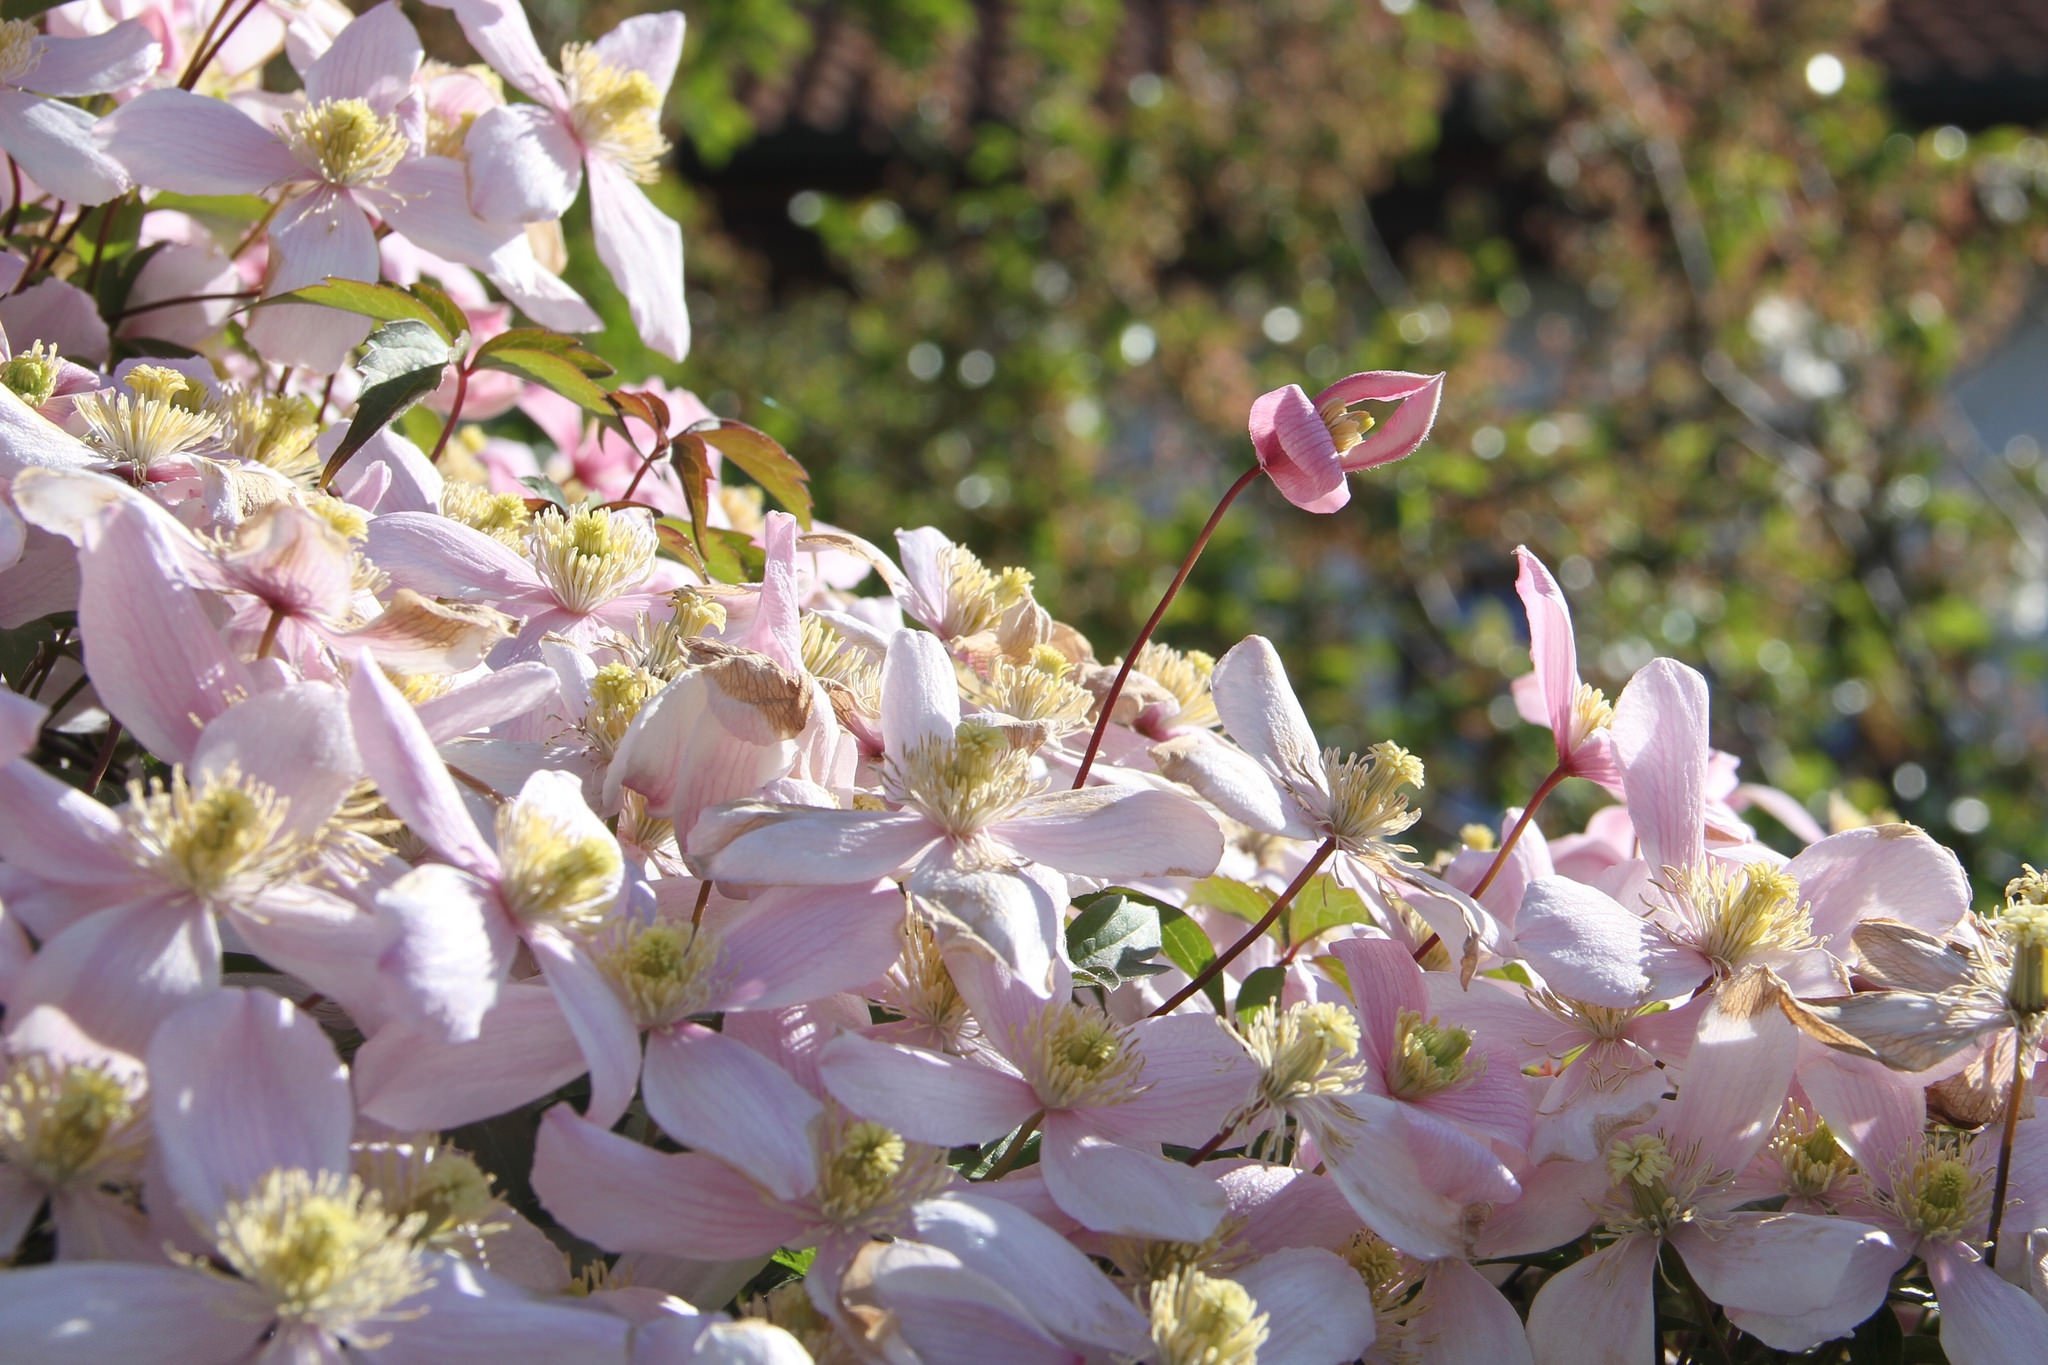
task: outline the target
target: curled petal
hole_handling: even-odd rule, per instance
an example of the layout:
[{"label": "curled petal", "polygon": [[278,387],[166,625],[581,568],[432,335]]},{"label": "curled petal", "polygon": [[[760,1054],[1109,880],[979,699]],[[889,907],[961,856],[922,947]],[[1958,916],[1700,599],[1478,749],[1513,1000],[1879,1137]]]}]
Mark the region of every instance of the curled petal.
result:
[{"label": "curled petal", "polygon": [[1311,512],[1336,512],[1348,502],[1350,493],[1335,443],[1318,410],[1299,386],[1291,385],[1262,394],[1253,402],[1249,418],[1249,431],[1259,462],[1285,497],[1296,506]]}]

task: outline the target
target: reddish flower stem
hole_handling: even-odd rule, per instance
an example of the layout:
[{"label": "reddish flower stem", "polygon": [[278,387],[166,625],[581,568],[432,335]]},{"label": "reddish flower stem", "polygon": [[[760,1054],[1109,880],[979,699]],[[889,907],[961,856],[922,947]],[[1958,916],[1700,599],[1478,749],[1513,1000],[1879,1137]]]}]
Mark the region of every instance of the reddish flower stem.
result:
[{"label": "reddish flower stem", "polygon": [[2023,1092],[2026,1054],[2029,1042],[2023,1031],[2016,1030],[2014,1038],[2015,1058],[1997,1162],[1992,1203],[1989,1218],[1987,1245],[1984,1257],[1986,1268],[1995,1268],[1999,1237],[2005,1207],[2010,1168]]},{"label": "reddish flower stem", "polygon": [[[1470,894],[1475,901],[1489,888],[1505,864],[1507,858],[1532,820],[1535,813],[1550,793],[1570,775],[1561,762],[1540,784],[1500,847],[1493,861]],[[1441,941],[1439,934],[1432,933],[1412,954],[1418,962]]]},{"label": "reddish flower stem", "polygon": [[1111,687],[1101,700],[1098,718],[1072,784],[1076,791],[1084,786],[1111,721],[1115,704],[1144,645],[1148,642],[1232,503],[1264,470],[1255,463],[1229,487],[1200,531],[1164,594],[1125,655]]},{"label": "reddish flower stem", "polygon": [[455,391],[447,419],[429,456],[430,463],[437,465],[459,420],[466,397],[466,392],[470,371],[467,364],[457,366]]},{"label": "reddish flower stem", "polygon": [[1201,990],[1274,925],[1303,888],[1336,851],[1335,838],[1324,841],[1261,919],[1225,951],[1203,967],[1189,982],[1152,1013],[1154,1017],[1168,1014]]}]

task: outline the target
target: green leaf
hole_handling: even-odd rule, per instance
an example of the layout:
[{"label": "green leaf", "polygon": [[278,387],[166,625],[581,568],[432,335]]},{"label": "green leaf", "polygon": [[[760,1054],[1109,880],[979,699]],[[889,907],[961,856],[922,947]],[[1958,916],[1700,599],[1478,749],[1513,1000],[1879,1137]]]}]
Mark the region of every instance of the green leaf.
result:
[{"label": "green leaf", "polygon": [[367,351],[357,367],[369,382],[359,395],[350,427],[326,465],[319,484],[323,488],[371,437],[439,386],[446,371],[449,347],[432,324],[412,319],[391,322],[373,332],[366,343]]},{"label": "green leaf", "polygon": [[262,220],[273,208],[272,202],[259,195],[189,195],[159,190],[151,196],[148,207],[151,211],[176,210],[208,221],[247,227]]},{"label": "green leaf", "polygon": [[432,368],[438,373],[451,359],[449,344],[432,325],[412,319],[389,322],[375,330],[365,342],[365,354],[358,364],[359,371],[372,383],[384,382],[426,368]]},{"label": "green leaf", "polygon": [[1130,979],[1164,971],[1166,965],[1150,961],[1160,954],[1163,944],[1160,914],[1156,908],[1114,892],[1102,892],[1075,900],[1080,911],[1066,929],[1068,954],[1078,980],[1111,991]]},{"label": "green leaf", "polygon": [[295,302],[329,307],[381,322],[409,320],[424,324],[448,343],[452,342],[462,329],[447,330],[445,322],[433,306],[413,294],[393,286],[331,277],[325,281],[262,300],[260,307],[285,302]]},{"label": "green leaf", "polygon": [[703,535],[704,559],[709,576],[716,581],[732,584],[758,581],[765,568],[765,553],[746,532],[720,528],[705,528]]},{"label": "green leaf", "polygon": [[1290,945],[1304,942],[1322,932],[1342,924],[1371,922],[1373,914],[1359,894],[1338,884],[1335,878],[1326,873],[1313,878],[1302,890],[1288,909],[1286,940]]},{"label": "green leaf", "polygon": [[692,568],[702,577],[709,579],[710,575],[701,553],[695,543],[690,527],[680,519],[669,516],[656,518],[655,528],[661,548]]},{"label": "green leaf", "polygon": [[773,498],[796,517],[800,525],[808,531],[811,524],[812,500],[808,486],[809,476],[800,463],[773,438],[753,427],[724,418],[708,437],[721,453],[757,482]]},{"label": "green leaf", "polygon": [[1278,966],[1267,966],[1256,969],[1247,975],[1239,988],[1235,1008],[1236,1016],[1241,1023],[1257,1011],[1276,1007],[1285,981],[1285,970]]},{"label": "green leaf", "polygon": [[1189,896],[1189,903],[1223,911],[1245,921],[1255,923],[1270,910],[1275,899],[1274,894],[1259,887],[1220,876],[1211,876],[1198,881],[1191,890]]},{"label": "green leaf", "polygon": [[703,552],[702,531],[708,524],[708,492],[711,475],[706,446],[701,437],[691,432],[683,432],[670,442],[669,457],[682,485],[690,518],[690,533],[701,557]]},{"label": "green leaf", "polygon": [[792,1271],[797,1278],[801,1278],[807,1274],[817,1255],[817,1247],[795,1249],[778,1249],[770,1258],[772,1263]]},{"label": "green leaf", "polygon": [[[1192,979],[1217,958],[1214,946],[1198,924],[1182,911],[1170,907],[1159,912],[1163,955]],[[1220,974],[1209,979],[1203,991],[1220,1015],[1225,1006]]]},{"label": "green leaf", "polygon": [[561,356],[569,360],[589,376],[600,377],[613,373],[613,366],[586,348],[578,338],[542,328],[520,328],[506,331],[485,341],[477,350],[478,358],[509,350],[537,351]]},{"label": "green leaf", "polygon": [[24,20],[31,19],[53,8],[64,0],[0,0],[0,19],[11,20]]},{"label": "green leaf", "polygon": [[431,311],[439,323],[439,329],[450,341],[468,331],[469,322],[462,309],[440,288],[423,281],[413,285],[409,292]]},{"label": "green leaf", "polygon": [[618,412],[607,400],[606,390],[594,381],[581,363],[557,352],[534,347],[512,346],[491,350],[486,345],[471,363],[473,369],[489,369],[513,374],[555,392],[600,417],[616,422]]},{"label": "green leaf", "polygon": [[567,494],[554,480],[543,474],[521,477],[517,482],[530,490],[538,497],[560,508],[566,509],[571,505]]}]

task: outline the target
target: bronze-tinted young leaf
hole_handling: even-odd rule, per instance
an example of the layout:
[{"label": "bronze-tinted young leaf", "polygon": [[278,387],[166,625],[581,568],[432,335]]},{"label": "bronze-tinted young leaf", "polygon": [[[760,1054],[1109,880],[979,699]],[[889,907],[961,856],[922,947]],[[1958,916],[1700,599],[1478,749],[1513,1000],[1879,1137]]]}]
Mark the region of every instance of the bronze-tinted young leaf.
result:
[{"label": "bronze-tinted young leaf", "polygon": [[412,285],[409,292],[427,307],[438,320],[444,336],[451,341],[469,329],[468,317],[447,293],[433,285],[422,281]]},{"label": "bronze-tinted young leaf", "polygon": [[661,549],[692,568],[701,576],[708,579],[710,575],[703,558],[695,544],[689,526],[679,519],[668,516],[656,518],[655,527]]},{"label": "bronze-tinted young leaf", "polygon": [[690,531],[702,555],[702,529],[708,525],[708,492],[710,473],[707,450],[701,437],[686,432],[669,443],[670,460],[682,485],[690,518]]},{"label": "bronze-tinted young leaf", "polygon": [[762,486],[767,493],[795,516],[802,527],[808,529],[811,522],[812,500],[808,486],[809,476],[798,461],[773,438],[755,428],[736,421],[722,420],[711,440],[721,453]]},{"label": "bronze-tinted young leaf", "polygon": [[452,342],[461,329],[450,331],[437,311],[423,300],[404,290],[388,285],[330,277],[325,281],[262,300],[258,307],[282,303],[303,303],[329,307],[382,322],[389,322],[408,319],[426,324],[445,342]]}]

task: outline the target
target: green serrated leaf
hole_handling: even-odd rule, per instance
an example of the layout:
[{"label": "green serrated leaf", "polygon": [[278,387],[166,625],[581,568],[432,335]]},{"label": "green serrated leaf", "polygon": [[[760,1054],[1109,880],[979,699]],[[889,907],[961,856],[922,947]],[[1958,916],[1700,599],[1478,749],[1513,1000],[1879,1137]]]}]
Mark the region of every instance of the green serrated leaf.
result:
[{"label": "green serrated leaf", "polygon": [[1155,907],[1115,893],[1104,892],[1077,900],[1081,912],[1068,924],[1066,936],[1069,957],[1078,979],[1112,990],[1134,977],[1158,973],[1165,965],[1152,962],[1163,946],[1159,911]]},{"label": "green serrated leaf", "polygon": [[469,327],[468,318],[459,305],[441,289],[429,283],[422,281],[411,286],[409,292],[433,313],[439,324],[438,329],[451,342],[465,333]]},{"label": "green serrated leaf", "polygon": [[449,346],[432,324],[413,319],[402,319],[382,326],[368,338],[366,354],[357,366],[369,382],[358,396],[355,413],[348,430],[323,470],[320,484],[323,488],[370,438],[439,386],[446,371]]},{"label": "green serrated leaf", "polygon": [[371,333],[365,343],[365,354],[356,367],[370,383],[381,383],[424,369],[433,369],[438,376],[451,358],[449,343],[433,325],[413,319],[403,319],[384,324]]},{"label": "green serrated leaf", "polygon": [[1240,985],[1235,1006],[1236,1017],[1241,1022],[1257,1011],[1276,1007],[1286,979],[1284,969],[1278,966],[1267,966],[1256,969],[1248,974]]},{"label": "green serrated leaf", "polygon": [[[1214,946],[1198,924],[1182,911],[1169,907],[1159,912],[1163,956],[1192,979],[1199,975],[1216,957]],[[1204,992],[1220,1014],[1225,1005],[1220,974],[1205,983]]]},{"label": "green serrated leaf", "polygon": [[706,572],[713,580],[730,584],[757,582],[765,568],[765,552],[744,532],[721,528],[705,528],[702,535]]},{"label": "green serrated leaf", "polygon": [[1248,922],[1256,923],[1272,907],[1275,897],[1272,893],[1253,885],[1218,876],[1211,876],[1198,881],[1189,893],[1189,903],[1223,911]]},{"label": "green serrated leaf", "polygon": [[664,516],[656,519],[655,528],[661,549],[692,568],[702,577],[708,579],[710,574],[701,554],[694,542],[690,529],[686,523],[677,518]]},{"label": "green serrated leaf", "polygon": [[407,320],[423,323],[446,343],[451,343],[461,330],[446,330],[444,321],[428,303],[405,290],[387,285],[331,277],[324,281],[263,300],[261,306],[292,302],[324,306],[386,323]]},{"label": "green serrated leaf", "polygon": [[538,496],[558,507],[566,509],[571,505],[569,497],[556,481],[545,475],[532,475],[519,478],[518,482]]},{"label": "green serrated leaf", "polygon": [[1373,918],[1371,910],[1358,893],[1338,884],[1333,876],[1326,873],[1313,878],[1298,894],[1286,913],[1287,926],[1286,941],[1290,944],[1302,943],[1331,928],[1345,924],[1370,922]]},{"label": "green serrated leaf", "polygon": [[772,437],[746,424],[727,419],[720,422],[716,431],[710,435],[711,444],[761,486],[765,492],[795,516],[804,530],[811,526],[812,499],[808,486],[809,476],[800,463]]},{"label": "green serrated leaf", "polygon": [[581,365],[561,354],[539,349],[513,346],[495,350],[481,350],[472,363],[473,369],[489,369],[513,374],[553,391],[600,417],[617,421],[617,411],[606,399],[606,390],[594,381]]},{"label": "green serrated leaf", "polygon": [[558,355],[570,361],[586,374],[597,378],[613,374],[613,366],[586,348],[578,338],[542,328],[517,328],[501,333],[484,342],[476,354],[480,357],[507,350],[526,350]]},{"label": "green serrated leaf", "polygon": [[670,441],[669,457],[682,485],[690,518],[689,525],[691,537],[701,559],[703,552],[702,531],[708,524],[708,489],[711,476],[705,444],[700,436],[687,432]]}]

